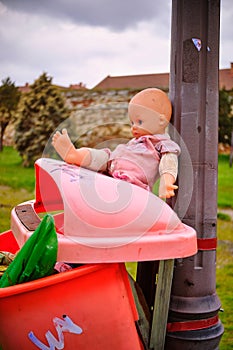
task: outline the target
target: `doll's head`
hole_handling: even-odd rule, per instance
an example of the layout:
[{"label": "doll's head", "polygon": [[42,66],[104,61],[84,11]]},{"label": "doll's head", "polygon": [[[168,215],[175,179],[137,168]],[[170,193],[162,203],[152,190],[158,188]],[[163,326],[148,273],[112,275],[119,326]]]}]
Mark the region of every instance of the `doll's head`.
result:
[{"label": "doll's head", "polygon": [[171,103],[166,93],[159,89],[155,88],[148,88],[138,93],[130,100],[128,108],[128,112],[132,127],[132,132],[135,138],[145,135],[152,134],[163,134],[169,122],[171,117],[172,109]]}]

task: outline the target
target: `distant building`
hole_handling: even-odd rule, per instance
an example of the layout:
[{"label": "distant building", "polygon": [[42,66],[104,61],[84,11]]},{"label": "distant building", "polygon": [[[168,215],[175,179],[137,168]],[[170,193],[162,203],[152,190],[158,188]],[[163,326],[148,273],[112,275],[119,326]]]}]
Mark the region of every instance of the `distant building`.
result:
[{"label": "distant building", "polygon": [[[154,74],[128,75],[129,76],[110,76],[110,75],[105,78],[92,89],[130,89],[128,88],[142,89],[150,87],[157,87],[168,91],[169,83],[169,73],[156,73]],[[233,87],[233,61],[231,67],[227,69],[223,69],[219,70],[219,89],[225,88],[227,90],[231,90]]]},{"label": "distant building", "polygon": [[[169,87],[169,73],[156,73],[152,74],[140,74],[136,75],[114,76],[109,75],[97,84],[93,89],[105,90],[106,89],[144,89],[150,87],[155,87],[160,88],[166,91]],[[219,69],[219,89],[225,88],[227,90],[233,89],[233,62],[231,62],[230,68],[224,69]],[[72,84],[71,83],[69,87],[65,87],[57,86],[64,91],[77,90],[88,90],[84,84],[81,82],[78,84]],[[25,86],[18,87],[21,92],[26,92],[30,91],[30,85],[26,82]]]},{"label": "distant building", "polygon": [[157,74],[146,74],[138,75],[116,76],[111,76],[109,75],[94,87],[94,89],[135,89],[142,89],[155,86],[165,90],[168,89],[169,83],[169,73],[159,73]]},{"label": "distant building", "polygon": [[[70,84],[69,87],[65,87],[56,85],[53,86],[55,86],[59,89],[63,91],[76,90],[87,90],[86,85],[81,82],[78,84]],[[19,86],[18,88],[22,93],[26,93],[30,91],[30,87],[29,83],[25,83],[25,85],[23,86]]]},{"label": "distant building", "polygon": [[78,84],[70,84],[69,89],[76,90],[87,90],[86,85],[81,82]]},{"label": "distant building", "polygon": [[233,62],[231,62],[231,66],[230,69],[223,69],[219,70],[219,83],[220,89],[225,88],[227,90],[231,90],[233,87]]},{"label": "distant building", "polygon": [[26,93],[30,91],[30,87],[29,83],[25,83],[25,85],[23,86],[19,86],[18,88],[20,92],[25,93]]}]

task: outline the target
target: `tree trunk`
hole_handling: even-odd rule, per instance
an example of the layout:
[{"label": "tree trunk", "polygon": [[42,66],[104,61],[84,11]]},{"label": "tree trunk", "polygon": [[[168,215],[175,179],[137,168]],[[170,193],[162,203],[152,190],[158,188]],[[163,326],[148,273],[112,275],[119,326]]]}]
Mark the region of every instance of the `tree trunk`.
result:
[{"label": "tree trunk", "polygon": [[3,139],[4,133],[8,124],[10,123],[8,122],[1,122],[0,137],[0,152],[4,151],[3,150]]}]

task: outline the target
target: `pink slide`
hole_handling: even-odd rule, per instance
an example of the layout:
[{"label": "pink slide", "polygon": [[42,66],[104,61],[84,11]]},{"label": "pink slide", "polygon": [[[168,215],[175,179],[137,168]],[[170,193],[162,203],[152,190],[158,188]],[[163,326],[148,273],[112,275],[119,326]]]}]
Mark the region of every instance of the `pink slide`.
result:
[{"label": "pink slide", "polygon": [[12,230],[19,245],[21,247],[35,229],[29,227],[25,227],[22,218],[32,214],[36,222],[40,220],[37,216],[38,213],[52,212],[55,220],[59,242],[58,261],[81,263],[112,262],[158,260],[187,257],[195,254],[197,250],[196,233],[194,229],[182,223],[173,210],[163,201],[153,194],[137,186],[124,181],[112,178],[108,176],[52,159],[43,158],[36,161],[36,201],[30,201],[16,207],[12,212]]}]

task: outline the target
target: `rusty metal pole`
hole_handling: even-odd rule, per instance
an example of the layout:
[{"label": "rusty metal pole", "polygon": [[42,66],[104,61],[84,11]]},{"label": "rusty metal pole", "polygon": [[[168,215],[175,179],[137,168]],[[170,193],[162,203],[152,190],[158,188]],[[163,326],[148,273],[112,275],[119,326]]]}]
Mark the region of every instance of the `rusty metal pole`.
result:
[{"label": "rusty metal pole", "polygon": [[174,108],[173,123],[187,147],[190,155],[193,172],[193,184],[189,175],[185,176],[186,166],[184,158],[181,162],[182,181],[179,185],[180,189],[184,187],[188,189],[193,186],[193,190],[190,203],[184,215],[183,213],[186,202],[185,194],[177,197],[176,202],[172,204],[178,213],[182,212],[183,222],[195,228],[197,232],[199,252],[194,256],[176,262],[171,297],[168,326],[165,349],[178,350],[198,349],[217,350],[223,331],[223,327],[218,317],[220,302],[216,293],[216,235],[217,213],[217,175],[218,153],[218,94],[219,34],[220,0],[173,0],[172,13],[170,95]]}]

